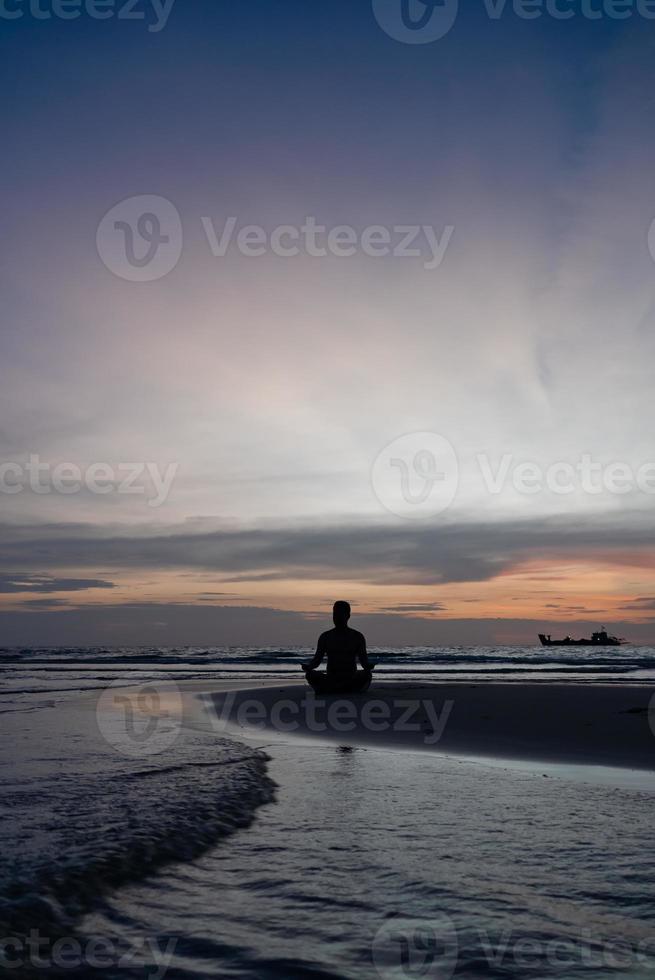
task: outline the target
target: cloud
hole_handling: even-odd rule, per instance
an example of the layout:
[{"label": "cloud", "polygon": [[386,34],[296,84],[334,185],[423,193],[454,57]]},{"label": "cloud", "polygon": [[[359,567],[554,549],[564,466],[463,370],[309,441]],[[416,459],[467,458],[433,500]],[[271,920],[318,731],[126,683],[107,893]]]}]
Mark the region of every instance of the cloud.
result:
[{"label": "cloud", "polygon": [[22,607],[26,607],[37,610],[43,610],[61,608],[65,608],[69,606],[68,601],[63,599],[39,599],[25,600],[21,603]]},{"label": "cloud", "polygon": [[196,601],[204,603],[215,603],[228,598],[232,601],[238,600],[240,598],[238,595],[229,593],[217,593],[213,594],[203,594],[195,597]]},{"label": "cloud", "polygon": [[114,583],[99,579],[89,579],[57,578],[36,573],[15,573],[11,574],[0,574],[0,594],[73,592],[94,589],[111,589],[115,587]]},{"label": "cloud", "polygon": [[236,593],[224,592],[211,591],[205,592],[199,594],[198,598],[228,597],[232,597],[234,598],[238,597]]},{"label": "cloud", "polygon": [[625,604],[619,607],[624,610],[632,611],[647,610],[655,610],[655,597],[640,597],[633,600],[630,600]]},{"label": "cloud", "polygon": [[398,605],[383,607],[381,611],[384,612],[396,613],[425,612],[445,611],[447,607],[440,603],[436,602],[430,603],[403,603]]},{"label": "cloud", "polygon": [[531,521],[477,522],[436,525],[345,523],[337,525],[267,527],[237,530],[194,527],[191,532],[186,524],[137,528],[72,524],[0,527],[0,568],[12,569],[4,577],[6,591],[17,591],[17,569],[22,568],[34,575],[23,591],[53,591],[59,589],[112,588],[111,583],[90,579],[45,579],[33,569],[38,559],[39,568],[131,568],[169,570],[203,570],[221,574],[226,581],[300,578],[347,579],[390,584],[432,584],[485,581],[537,562],[584,561],[652,567],[655,529],[637,514],[599,518],[547,518]]}]

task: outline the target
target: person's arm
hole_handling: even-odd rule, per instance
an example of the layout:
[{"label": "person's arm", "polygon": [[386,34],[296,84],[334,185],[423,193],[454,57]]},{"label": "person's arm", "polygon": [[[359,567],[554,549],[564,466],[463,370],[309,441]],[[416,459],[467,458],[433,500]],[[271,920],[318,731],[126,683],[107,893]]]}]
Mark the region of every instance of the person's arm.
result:
[{"label": "person's arm", "polygon": [[301,664],[301,668],[304,670],[316,669],[322,662],[324,655],[324,651],[322,642],[323,638],[323,634],[318,639],[317,648],[314,657],[308,662]]},{"label": "person's arm", "polygon": [[362,634],[361,639],[361,643],[359,651],[358,656],[359,661],[364,670],[372,670],[373,666],[368,659],[365,637]]}]

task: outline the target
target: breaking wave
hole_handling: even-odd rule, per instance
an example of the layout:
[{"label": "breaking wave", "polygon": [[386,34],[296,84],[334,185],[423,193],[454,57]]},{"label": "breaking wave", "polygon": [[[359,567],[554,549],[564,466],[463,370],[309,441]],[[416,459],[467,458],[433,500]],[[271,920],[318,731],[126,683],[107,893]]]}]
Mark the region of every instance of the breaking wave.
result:
[{"label": "breaking wave", "polygon": [[63,935],[92,903],[111,887],[142,878],[170,861],[189,861],[216,843],[220,838],[250,823],[258,807],[273,800],[275,785],[266,772],[267,754],[228,740],[202,737],[194,733],[186,733],[175,759],[131,760],[104,754],[104,767],[98,768],[100,753],[88,752],[80,766],[78,760],[54,773],[33,771],[5,791],[0,814],[5,857],[0,874],[0,926],[3,935],[23,935],[35,928],[49,936]]}]

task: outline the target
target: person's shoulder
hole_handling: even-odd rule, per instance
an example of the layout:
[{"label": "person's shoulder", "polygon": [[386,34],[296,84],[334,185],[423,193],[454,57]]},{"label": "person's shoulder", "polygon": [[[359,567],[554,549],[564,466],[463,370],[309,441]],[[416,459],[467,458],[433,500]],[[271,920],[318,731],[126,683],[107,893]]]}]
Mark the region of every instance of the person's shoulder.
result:
[{"label": "person's shoulder", "polygon": [[351,633],[355,635],[354,636],[360,640],[365,641],[365,639],[364,634],[357,630],[350,628],[349,628]]},{"label": "person's shoulder", "polygon": [[334,629],[330,629],[330,630],[325,631],[321,634],[319,638],[319,642],[328,638],[333,634],[334,634],[335,630]]}]

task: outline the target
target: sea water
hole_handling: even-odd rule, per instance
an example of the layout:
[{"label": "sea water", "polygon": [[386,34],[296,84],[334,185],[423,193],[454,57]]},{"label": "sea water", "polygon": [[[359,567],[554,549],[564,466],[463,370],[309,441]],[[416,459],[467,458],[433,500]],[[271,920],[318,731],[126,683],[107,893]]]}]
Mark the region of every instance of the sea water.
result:
[{"label": "sea water", "polygon": [[[217,647],[48,648],[0,648],[0,664],[4,684],[13,691],[19,691],[24,678],[30,692],[82,687],[90,689],[116,677],[155,676],[159,673],[183,679],[220,677],[242,679],[279,678],[297,675],[302,661],[313,655],[314,650],[306,647]],[[436,679],[483,678],[509,680],[590,680],[655,682],[655,649],[651,647],[577,647],[498,647],[438,647],[370,648],[369,653],[383,679],[413,678]]]},{"label": "sea water", "polygon": [[[2,761],[0,916],[11,975],[199,978],[402,977],[655,977],[655,873],[652,838],[654,792],[554,774],[551,767],[492,766],[422,754],[276,739],[247,743],[185,726],[162,754],[130,757],[117,751],[98,726],[94,702],[109,683],[287,677],[305,651],[195,650],[6,651],[3,658]],[[550,655],[550,651],[475,650],[387,651],[386,670],[412,677],[463,670],[524,680],[529,663],[548,678],[618,679],[616,655],[594,651]],[[653,650],[619,651],[623,682],[643,679],[653,668]],[[24,945],[35,930],[41,943],[35,965],[34,948]]]}]

